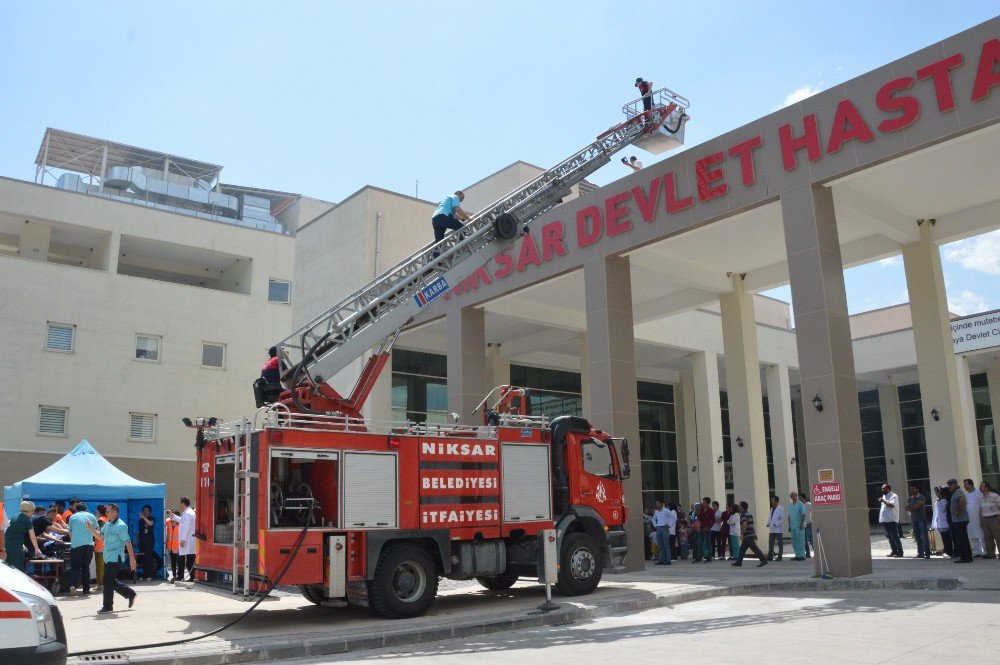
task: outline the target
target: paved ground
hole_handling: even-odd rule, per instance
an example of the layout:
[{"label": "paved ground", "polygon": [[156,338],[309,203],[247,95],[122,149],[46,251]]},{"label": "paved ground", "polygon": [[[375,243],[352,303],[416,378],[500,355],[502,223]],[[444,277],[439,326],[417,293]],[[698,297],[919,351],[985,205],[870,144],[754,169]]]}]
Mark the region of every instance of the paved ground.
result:
[{"label": "paved ground", "polygon": [[[482,634],[524,625],[526,621],[544,622],[533,611],[545,599],[541,586],[521,581],[508,592],[488,592],[475,584],[449,583],[451,589],[442,592],[428,616],[406,621],[387,621],[358,608],[318,608],[294,593],[263,604],[245,620],[225,632],[184,647],[133,652],[133,661],[196,654],[206,655],[264,649],[275,640],[298,645],[341,638],[349,649],[393,644],[380,638],[370,643],[362,642],[367,637],[392,635],[401,643],[412,643],[415,633],[424,641],[461,634]],[[117,615],[95,616],[101,602],[97,596],[58,599],[65,619],[71,652],[108,648],[120,648],[201,635],[235,618],[249,606],[241,602],[164,583],[149,583],[136,586],[139,594],[135,607],[129,611],[120,598],[116,599]],[[714,593],[762,593],[800,584],[797,594],[816,594],[812,580],[814,563],[785,561],[758,569],[749,564],[739,569],[722,562],[695,564],[685,560],[668,567],[648,564],[644,572],[607,576],[596,594],[569,600],[556,598],[573,617],[648,608],[654,605],[700,599]],[[1000,559],[958,566],[945,559],[888,559],[884,555],[887,548],[877,543],[873,546],[875,574],[858,580],[892,588],[922,585],[1000,590]],[[909,634],[899,630],[901,642]],[[749,589],[747,584],[764,585]],[[902,592],[886,591],[885,596]]]},{"label": "paved ground", "polygon": [[[543,656],[547,663],[581,663],[599,658],[634,663],[665,663],[681,660],[677,654],[694,653],[692,639],[697,642],[697,651],[716,655],[709,661],[769,665],[776,662],[814,662],[916,665],[945,663],[966,654],[969,659],[997,662],[997,645],[1000,640],[1000,609],[995,592],[940,591],[926,592],[899,591],[885,596],[866,592],[830,593],[803,597],[775,594],[763,596],[718,598],[678,606],[603,617],[567,626],[550,626],[400,648],[380,649],[333,657],[285,661],[295,665],[353,662],[374,662],[405,657],[409,665],[444,665],[474,662],[484,665],[519,662]],[[934,626],[933,630],[906,630],[905,626]]]}]

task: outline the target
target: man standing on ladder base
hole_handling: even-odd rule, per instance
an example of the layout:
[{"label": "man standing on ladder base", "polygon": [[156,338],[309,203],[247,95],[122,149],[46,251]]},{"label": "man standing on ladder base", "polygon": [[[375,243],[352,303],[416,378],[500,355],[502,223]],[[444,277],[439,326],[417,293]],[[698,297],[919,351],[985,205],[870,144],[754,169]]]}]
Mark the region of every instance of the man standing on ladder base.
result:
[{"label": "man standing on ladder base", "polygon": [[642,98],[643,106],[644,111],[650,111],[652,108],[652,83],[644,80],[642,77],[638,77],[635,82],[635,87],[639,88],[640,94]]},{"label": "man standing on ladder base", "polygon": [[432,224],[434,232],[435,243],[440,242],[444,237],[447,230],[460,230],[465,226],[461,223],[471,220],[471,216],[460,207],[461,202],[464,201],[464,193],[460,190],[453,195],[447,196],[441,201],[436,209],[432,218]]}]

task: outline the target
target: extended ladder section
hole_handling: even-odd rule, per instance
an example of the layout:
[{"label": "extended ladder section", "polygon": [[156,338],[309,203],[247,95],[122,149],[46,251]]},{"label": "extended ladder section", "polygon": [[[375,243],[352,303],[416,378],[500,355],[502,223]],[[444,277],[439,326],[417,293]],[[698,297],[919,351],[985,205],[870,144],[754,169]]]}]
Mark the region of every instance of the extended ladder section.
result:
[{"label": "extended ladder section", "polygon": [[571,193],[571,187],[609,162],[612,156],[643,137],[653,135],[668,121],[682,127],[685,117],[683,108],[675,101],[654,105],[651,110],[630,114],[625,121],[603,133],[593,142],[526,184],[489,205],[473,217],[461,231],[451,233],[439,242],[427,245],[300,328],[277,345],[288,369],[283,372],[282,383],[290,389],[309,381],[316,390],[355,360],[384,340],[392,338],[424,308],[477,270],[528,230],[528,223],[560,203]]}]

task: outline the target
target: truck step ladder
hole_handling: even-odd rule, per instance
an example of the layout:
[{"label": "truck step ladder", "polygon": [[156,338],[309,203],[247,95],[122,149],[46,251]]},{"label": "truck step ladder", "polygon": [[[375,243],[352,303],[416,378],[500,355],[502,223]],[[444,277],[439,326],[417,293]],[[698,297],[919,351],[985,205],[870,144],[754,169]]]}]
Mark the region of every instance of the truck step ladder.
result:
[{"label": "truck step ladder", "polygon": [[251,517],[252,513],[251,488],[251,481],[259,475],[252,472],[250,437],[252,432],[252,425],[248,420],[244,420],[236,425],[234,440],[234,471],[233,534],[232,593],[245,597],[253,595],[250,584],[251,566],[251,551],[257,547],[252,541]]},{"label": "truck step ladder", "polygon": [[667,122],[676,132],[683,128],[688,101],[676,95],[663,93],[657,99],[665,100],[648,111],[626,112],[627,120],[603,133],[594,141],[524,185],[487,206],[473,217],[461,231],[451,233],[439,242],[428,244],[392,268],[301,327],[278,344],[279,353],[287,367],[281,378],[283,386],[292,389],[307,382],[317,391],[330,379],[383,340],[391,338],[427,306],[477,270],[528,230],[528,223],[560,203],[571,191],[571,187],[609,162],[614,154],[643,138],[652,136]]}]

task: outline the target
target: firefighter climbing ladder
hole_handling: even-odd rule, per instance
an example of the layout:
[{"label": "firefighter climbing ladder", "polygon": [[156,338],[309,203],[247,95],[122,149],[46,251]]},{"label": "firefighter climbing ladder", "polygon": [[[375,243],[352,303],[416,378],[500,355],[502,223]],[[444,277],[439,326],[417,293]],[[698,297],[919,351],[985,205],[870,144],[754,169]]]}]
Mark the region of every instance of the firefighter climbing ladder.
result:
[{"label": "firefighter climbing ladder", "polygon": [[528,223],[561,202],[571,191],[571,187],[610,161],[611,156],[642,138],[654,136],[662,128],[672,135],[681,129],[686,118],[687,100],[665,89],[655,91],[653,109],[642,112],[627,112],[627,120],[598,136],[596,140],[523,186],[487,206],[470,220],[462,231],[451,233],[439,242],[427,245],[391,269],[315,318],[278,344],[278,349],[288,368],[283,374],[282,383],[289,389],[308,381],[316,389],[382,340],[392,338],[425,307],[478,269],[513,241],[528,231]]}]

